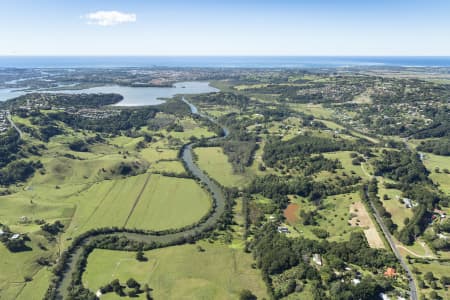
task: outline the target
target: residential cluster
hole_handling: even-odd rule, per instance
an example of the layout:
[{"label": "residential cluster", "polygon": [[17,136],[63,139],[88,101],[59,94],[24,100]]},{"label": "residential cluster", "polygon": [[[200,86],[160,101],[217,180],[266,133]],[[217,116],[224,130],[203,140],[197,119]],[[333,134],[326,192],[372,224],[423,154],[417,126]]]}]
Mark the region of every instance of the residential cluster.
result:
[{"label": "residential cluster", "polygon": [[346,101],[354,96],[363,92],[365,88],[361,85],[349,85],[329,84],[323,85],[325,86],[319,85],[321,86],[308,87],[302,88],[297,91],[297,96],[306,96],[314,98],[325,99],[331,100],[333,102],[339,102]]},{"label": "residential cluster", "polygon": [[9,124],[8,117],[9,111],[7,110],[0,110],[0,134],[7,131],[10,127],[10,122]]},{"label": "residential cluster", "polygon": [[[45,110],[62,111],[72,115],[74,115],[90,119],[103,119],[111,117],[120,114],[120,110],[118,109],[87,108],[81,108],[74,106],[61,106],[55,105],[51,100],[56,96],[50,95],[40,95],[35,97],[31,97],[31,96],[26,99],[26,103],[17,107],[18,109],[23,110],[29,111],[36,110]],[[68,99],[60,99],[64,101]]]},{"label": "residential cluster", "polygon": [[27,110],[41,109],[44,110],[64,110],[63,108],[59,108],[51,105],[48,100],[42,97],[28,97],[25,104],[18,106],[18,109]]},{"label": "residential cluster", "polygon": [[111,117],[116,116],[120,114],[120,110],[116,109],[105,109],[87,108],[81,109],[71,108],[67,108],[67,113],[79,116],[90,119],[105,119]]}]

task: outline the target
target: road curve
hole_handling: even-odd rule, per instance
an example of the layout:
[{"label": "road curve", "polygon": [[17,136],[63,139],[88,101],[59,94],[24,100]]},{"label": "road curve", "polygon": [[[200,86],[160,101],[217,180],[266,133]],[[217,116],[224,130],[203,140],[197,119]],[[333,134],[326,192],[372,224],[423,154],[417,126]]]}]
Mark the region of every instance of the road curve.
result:
[{"label": "road curve", "polygon": [[[196,236],[200,233],[213,228],[225,210],[226,202],[225,196],[220,186],[212,180],[195,164],[192,151],[193,145],[192,143],[185,146],[182,151],[181,157],[186,167],[197,180],[208,189],[212,197],[215,207],[213,211],[205,221],[192,228],[172,233],[163,234],[159,233],[132,233],[119,230],[113,233],[98,234],[94,236],[88,236],[83,239],[78,247],[73,248],[68,253],[67,266],[56,282],[56,291],[53,299],[66,299],[68,291],[67,289],[70,285],[72,278],[72,274],[77,267],[77,263],[81,257],[83,251],[83,247],[96,238],[117,235],[125,235],[128,239],[136,241],[141,241],[146,243],[155,242],[169,245],[171,242],[179,240],[181,238],[192,237]],[[182,100],[189,105],[191,112],[218,124],[217,122],[210,117],[199,113],[197,109],[194,105],[183,98]],[[225,138],[228,134],[228,129],[222,128],[224,132],[224,136],[211,138],[212,139]]]},{"label": "road curve", "polygon": [[404,258],[403,258],[398,250],[396,245],[389,231],[385,225],[375,206],[373,202],[369,196],[367,189],[365,186],[364,192],[374,213],[375,218],[388,242],[393,252],[406,272],[410,289],[410,298],[413,300],[418,300],[418,296],[416,287],[413,275],[411,271]]}]

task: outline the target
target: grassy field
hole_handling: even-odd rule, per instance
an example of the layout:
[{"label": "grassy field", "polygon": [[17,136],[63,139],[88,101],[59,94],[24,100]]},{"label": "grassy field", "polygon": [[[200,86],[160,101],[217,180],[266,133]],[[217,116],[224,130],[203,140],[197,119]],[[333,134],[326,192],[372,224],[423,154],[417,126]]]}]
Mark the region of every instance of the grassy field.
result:
[{"label": "grassy field", "polygon": [[163,161],[165,160],[156,162],[150,166],[149,171],[152,172],[172,172],[177,174],[186,173],[185,169],[183,165],[180,161],[174,161],[176,160],[170,161]]},{"label": "grassy field", "polygon": [[154,163],[159,161],[162,160],[175,160],[177,157],[178,151],[174,149],[167,148],[167,145],[163,143],[158,142],[151,145],[151,146],[140,151],[140,156],[144,159],[150,163]]},{"label": "grassy field", "polygon": [[173,228],[177,228],[191,224],[197,221],[208,212],[211,205],[209,196],[194,180],[156,175],[152,175],[148,184],[126,227],[146,228],[158,230]]},{"label": "grassy field", "polygon": [[370,89],[367,89],[367,90],[360,94],[354,97],[355,98],[351,101],[354,103],[359,104],[371,104],[372,102],[371,93],[374,92]]},{"label": "grassy field", "polygon": [[[31,242],[27,242],[27,245],[33,250],[15,253],[11,253],[3,244],[0,244],[0,299],[16,299],[17,295],[22,294],[29,294],[29,289],[32,285],[35,295],[40,293],[41,297],[36,298],[30,297],[20,297],[17,299],[41,299],[48,286],[48,274],[44,274],[45,270],[35,262],[40,257],[47,257],[53,255],[48,251],[42,250],[36,245],[40,242],[47,247],[48,244],[42,236],[35,234],[30,234]],[[33,281],[29,282],[25,284],[25,277],[33,277]],[[37,274],[40,276],[33,276]]]},{"label": "grassy field", "polygon": [[292,109],[310,114],[319,119],[323,118],[327,119],[331,118],[334,112],[331,109],[325,108],[320,104],[305,104],[295,103],[297,104],[292,104],[290,105]]},{"label": "grassy field", "polygon": [[[312,239],[318,239],[311,231],[315,228],[319,228],[326,229],[330,234],[328,239],[331,241],[345,241],[349,239],[349,236],[352,231],[358,231],[362,229],[349,226],[349,216],[350,214],[349,209],[352,202],[359,201],[360,197],[358,193],[352,193],[348,194],[342,194],[325,198],[323,202],[324,209],[317,211],[318,215],[316,218],[317,226],[303,225],[301,223],[301,217],[298,223],[294,225],[295,229],[294,236],[301,236]],[[310,211],[315,208],[308,201],[298,197],[292,202],[298,204],[298,210]]]},{"label": "grassy field", "polygon": [[[436,281],[438,288],[436,291],[442,299],[450,299],[450,291],[443,288],[439,280],[443,276],[449,276],[449,272],[448,272],[450,265],[447,263],[431,262],[428,264],[417,263],[416,261],[412,266],[417,268],[420,272],[420,274],[414,276],[419,277],[423,280],[423,275],[427,272],[432,272],[434,276],[437,280]],[[425,282],[426,288],[424,289],[419,289],[419,294],[428,296],[431,291],[433,291],[428,282]],[[430,297],[426,299],[431,299]]]},{"label": "grassy field", "polygon": [[[425,158],[423,162],[427,169],[431,172],[430,177],[435,183],[439,184],[441,190],[450,196],[450,174],[445,174],[442,170],[446,169],[450,170],[450,156],[442,156],[426,153],[424,154]],[[437,166],[440,170],[439,174],[435,170]]]},{"label": "grassy field", "polygon": [[52,274],[50,268],[42,268],[34,277],[32,281],[25,284],[23,288],[17,296],[17,300],[41,299],[43,298],[48,287],[50,279]]},{"label": "grassy field", "polygon": [[[402,192],[397,189],[386,189],[383,184],[379,181],[378,188],[378,192],[381,201],[386,210],[391,214],[391,218],[394,223],[398,226],[398,230],[401,230],[404,226],[404,219],[408,217],[410,219],[413,215],[412,209],[405,207],[405,204],[401,203],[399,199],[402,199]],[[389,198],[389,200],[383,200],[384,195],[387,195]]]},{"label": "grassy field", "polygon": [[227,156],[223,152],[222,148],[218,147],[199,147],[194,149],[195,154],[198,156],[198,164],[201,169],[205,171],[213,178],[223,185],[228,187],[231,186],[241,186],[248,180],[242,175],[234,173],[231,165],[228,161]]},{"label": "grassy field", "polygon": [[113,226],[123,226],[157,230],[181,227],[193,223],[202,217],[209,209],[210,203],[208,194],[198,186],[195,180],[161,176],[156,174],[144,174],[138,176],[102,182],[94,185],[86,191],[76,196],[77,209],[67,232],[67,236],[73,236],[93,228]]},{"label": "grassy field", "polygon": [[[156,230],[181,227],[194,223],[207,213],[211,206],[209,196],[194,180],[161,176],[153,173],[163,172],[184,173],[185,169],[177,157],[180,146],[187,143],[192,136],[199,138],[215,135],[191,117],[181,117],[176,120],[183,126],[183,132],[152,131],[145,127],[139,130],[148,133],[154,138],[141,149],[137,149],[138,144],[145,138],[120,135],[113,137],[103,135],[104,140],[88,144],[89,152],[78,152],[70,150],[69,145],[73,141],[96,136],[91,131],[75,130],[57,121],[64,134],[55,136],[45,143],[27,133],[23,137],[25,142],[31,145],[46,145],[40,156],[30,156],[29,159],[42,161],[44,167],[26,182],[8,187],[12,194],[1,196],[0,215],[0,222],[8,226],[14,232],[28,234],[32,240],[28,244],[33,250],[19,253],[11,253],[0,244],[0,254],[4,259],[0,260],[0,299],[14,299],[19,295],[19,299],[40,299],[48,285],[48,274],[35,261],[42,256],[54,258],[59,248],[63,249],[71,243],[71,238],[89,229],[107,226],[118,226],[137,227]],[[59,220],[66,225],[65,231],[57,242],[50,243],[41,235],[40,226],[33,222],[39,219],[49,223]],[[122,163],[139,164],[142,172],[148,172],[138,176],[124,178],[113,171]],[[14,121],[39,131],[39,126],[31,124],[30,119],[14,116]],[[48,250],[39,250],[38,243],[45,245]],[[32,281],[25,283],[24,276],[32,277]],[[26,218],[29,222],[20,222]]]},{"label": "grassy field", "polygon": [[352,153],[352,151],[337,151],[339,152],[335,152],[325,153],[323,154],[325,158],[332,159],[338,159],[341,163],[343,168],[348,175],[353,171],[354,173],[364,179],[368,177],[366,175],[363,171],[360,165],[353,165],[352,162],[353,158],[350,157],[350,153]]},{"label": "grassy field", "polygon": [[[144,253],[149,260],[145,262],[139,262],[134,258],[136,253],[104,250],[96,250],[89,256],[87,270],[83,277],[83,281],[87,287],[94,291],[103,285],[116,278],[123,282],[132,277],[142,284],[147,283],[153,289],[152,296],[156,299],[236,299],[239,292],[243,289],[249,289],[259,298],[266,297],[265,286],[259,271],[251,268],[252,260],[251,254],[247,254],[240,250],[236,250],[224,245],[217,243],[212,244],[200,241],[199,245],[206,251],[199,252],[196,245],[184,245],[154,250]],[[101,299],[119,299],[114,294],[107,294]],[[139,297],[144,299],[143,294]]]}]

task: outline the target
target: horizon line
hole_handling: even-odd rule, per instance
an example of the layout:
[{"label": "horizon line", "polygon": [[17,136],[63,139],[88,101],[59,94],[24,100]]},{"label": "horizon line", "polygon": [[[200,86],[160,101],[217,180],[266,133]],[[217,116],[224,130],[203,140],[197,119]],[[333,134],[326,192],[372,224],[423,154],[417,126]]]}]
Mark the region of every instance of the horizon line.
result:
[{"label": "horizon line", "polygon": [[247,54],[233,54],[229,55],[213,54],[209,54],[201,55],[203,54],[187,55],[172,55],[150,54],[0,54],[0,57],[449,57],[450,59],[450,54],[442,55],[400,55],[396,54],[378,55],[365,54],[363,55],[342,54],[330,55],[298,54],[293,55],[275,54],[269,54],[265,55],[257,54],[253,55]]}]

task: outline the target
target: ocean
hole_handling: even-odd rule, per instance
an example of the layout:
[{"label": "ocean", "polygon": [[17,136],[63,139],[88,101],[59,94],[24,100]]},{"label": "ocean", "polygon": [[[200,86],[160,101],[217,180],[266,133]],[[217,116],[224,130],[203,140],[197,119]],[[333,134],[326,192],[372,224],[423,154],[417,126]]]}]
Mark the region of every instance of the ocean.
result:
[{"label": "ocean", "polygon": [[0,56],[0,68],[109,68],[132,67],[165,67],[169,68],[180,67],[219,68],[324,68],[347,67],[378,66],[403,67],[450,67],[450,56],[382,56],[286,56],[187,56],[183,57],[155,56],[47,56]]}]

